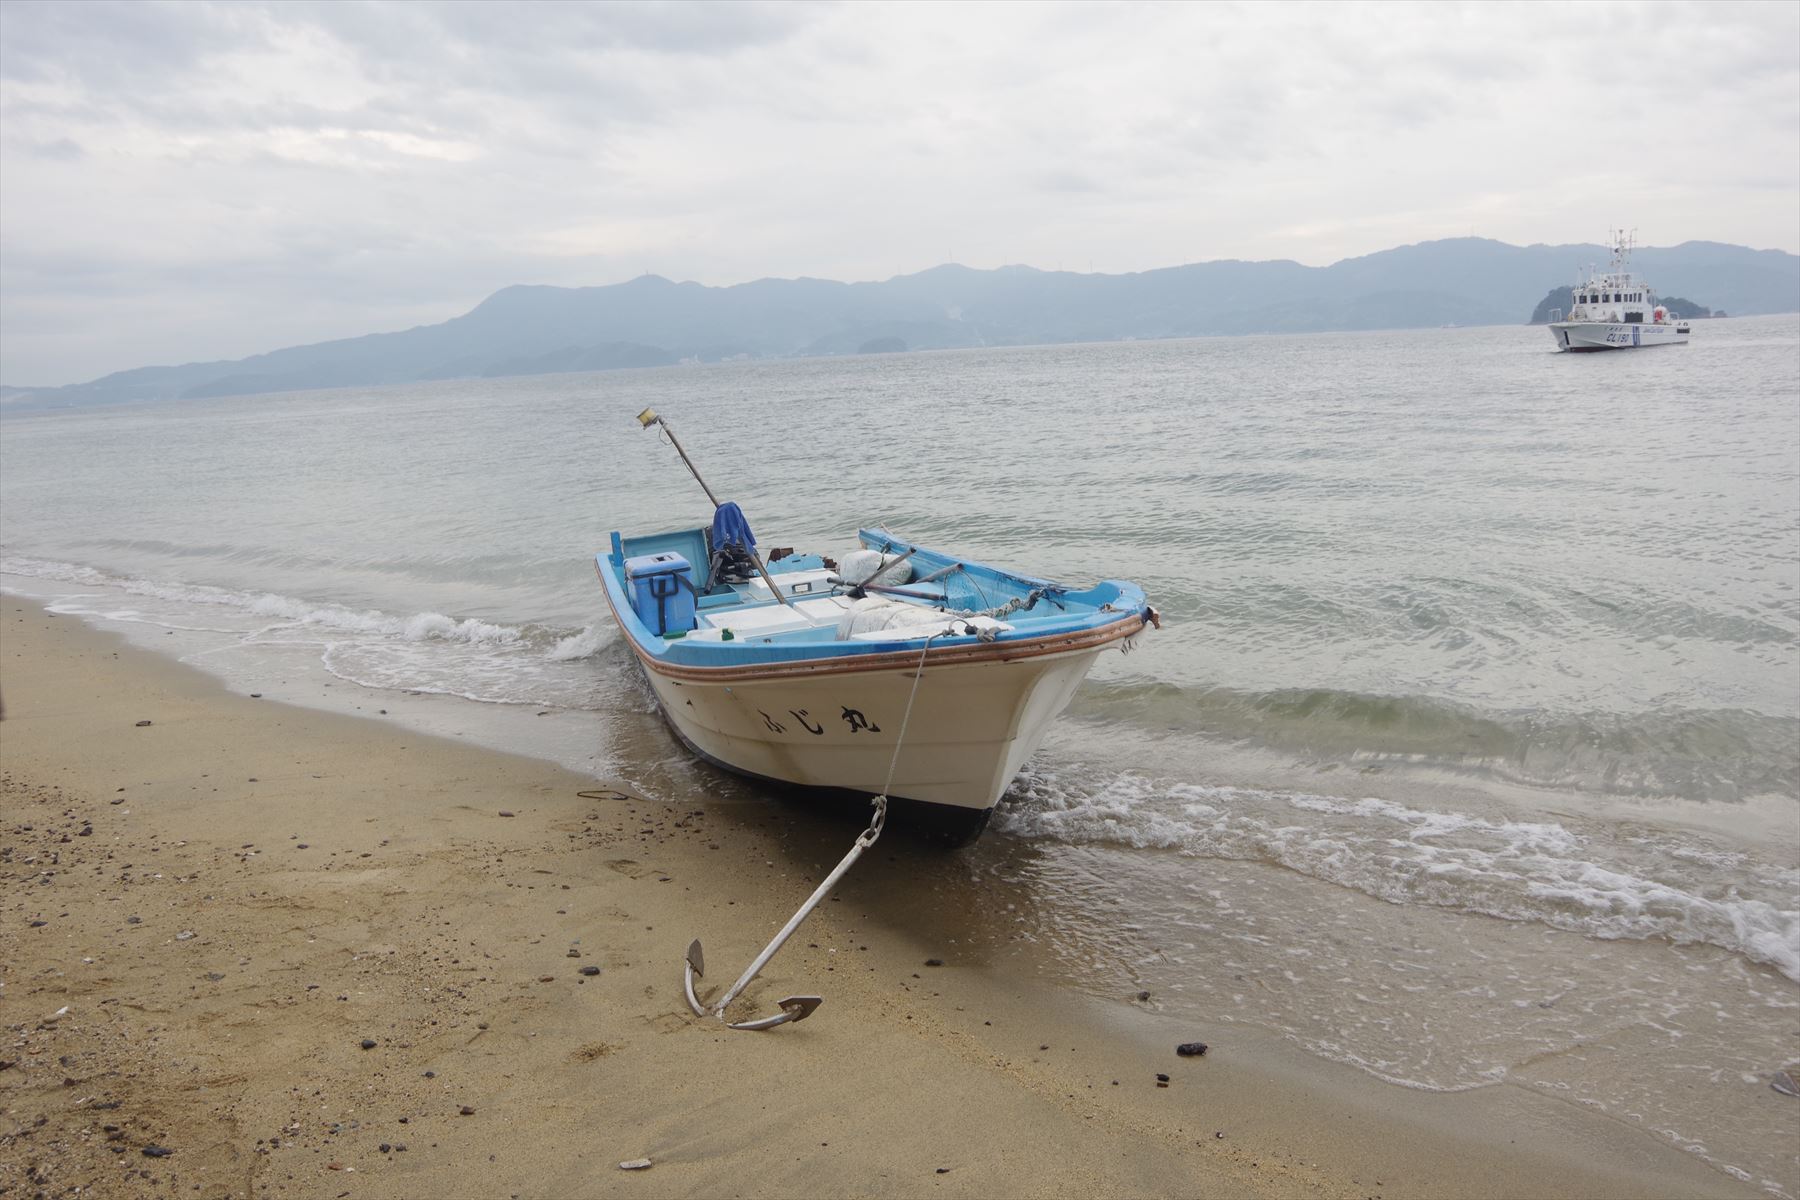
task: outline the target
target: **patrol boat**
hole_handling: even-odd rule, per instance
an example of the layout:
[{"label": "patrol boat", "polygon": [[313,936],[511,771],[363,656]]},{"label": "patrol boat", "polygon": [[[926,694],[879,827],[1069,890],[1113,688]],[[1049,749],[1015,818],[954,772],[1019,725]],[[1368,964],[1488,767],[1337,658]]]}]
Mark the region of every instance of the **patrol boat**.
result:
[{"label": "patrol boat", "polygon": [[1656,303],[1647,283],[1628,270],[1628,262],[1635,240],[1629,235],[1617,232],[1612,236],[1613,254],[1606,272],[1597,274],[1590,266],[1586,279],[1574,285],[1572,307],[1566,318],[1555,312],[1549,328],[1559,350],[1596,351],[1686,343],[1690,332],[1687,320],[1672,318],[1665,307]]}]

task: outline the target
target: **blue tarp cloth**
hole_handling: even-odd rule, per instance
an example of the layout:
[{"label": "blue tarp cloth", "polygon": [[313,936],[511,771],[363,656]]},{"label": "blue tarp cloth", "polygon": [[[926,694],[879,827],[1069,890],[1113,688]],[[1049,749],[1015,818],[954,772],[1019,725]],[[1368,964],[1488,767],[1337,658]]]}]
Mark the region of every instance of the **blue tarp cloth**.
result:
[{"label": "blue tarp cloth", "polygon": [[711,541],[715,551],[722,549],[729,544],[737,544],[747,551],[755,551],[756,541],[745,518],[736,502],[726,502],[717,507],[711,529]]}]

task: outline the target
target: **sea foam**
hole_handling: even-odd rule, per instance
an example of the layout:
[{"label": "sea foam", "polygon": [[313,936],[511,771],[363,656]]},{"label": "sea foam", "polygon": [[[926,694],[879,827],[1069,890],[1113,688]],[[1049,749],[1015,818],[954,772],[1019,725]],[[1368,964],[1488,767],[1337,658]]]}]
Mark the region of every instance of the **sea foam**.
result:
[{"label": "sea foam", "polygon": [[1800,871],[1739,859],[1737,869],[1722,873],[1715,864],[1727,857],[1715,850],[1670,841],[1678,832],[1632,842],[1598,829],[1582,833],[1555,821],[1528,821],[1415,808],[1378,797],[1358,799],[1160,780],[1129,772],[1090,782],[1047,771],[1027,770],[1012,802],[999,809],[997,827],[1018,836],[1168,850],[1192,857],[1263,861],[1397,904],[1424,904],[1512,921],[1533,921],[1591,937],[1705,943],[1727,949],[1800,982]]}]

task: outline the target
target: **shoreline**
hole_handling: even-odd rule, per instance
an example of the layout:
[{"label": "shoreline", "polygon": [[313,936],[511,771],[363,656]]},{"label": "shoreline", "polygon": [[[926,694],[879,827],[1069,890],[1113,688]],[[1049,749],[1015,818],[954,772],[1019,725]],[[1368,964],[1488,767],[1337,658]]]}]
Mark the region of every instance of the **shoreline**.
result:
[{"label": "shoreline", "polygon": [[[8,885],[0,912],[0,1003],[12,1041],[0,1079],[0,1187],[148,1194],[164,1186],[209,1196],[730,1194],[1352,1196],[1761,1195],[1652,1135],[1517,1084],[1444,1094],[1399,1088],[1245,1031],[1180,1029],[1124,998],[1112,1006],[1036,988],[1029,974],[956,959],[954,923],[898,919],[882,904],[905,898],[904,871],[956,863],[900,841],[858,869],[750,989],[743,1013],[771,1011],[774,996],[817,990],[827,1002],[809,1022],[758,1036],[693,1018],[681,997],[680,952],[695,934],[705,940],[719,987],[756,951],[848,844],[771,803],[578,799],[608,781],[366,719],[250,698],[193,669],[10,595],[0,607],[0,825]],[[1205,1058],[1177,1059],[1172,1045],[1198,1037],[1214,1045]],[[648,1156],[647,1173],[617,1169]]]}]

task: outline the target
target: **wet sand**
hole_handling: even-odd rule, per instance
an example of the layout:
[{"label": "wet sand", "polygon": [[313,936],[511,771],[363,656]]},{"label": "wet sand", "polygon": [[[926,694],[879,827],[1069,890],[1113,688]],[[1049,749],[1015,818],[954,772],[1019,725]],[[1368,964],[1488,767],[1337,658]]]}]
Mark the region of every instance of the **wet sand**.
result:
[{"label": "wet sand", "polygon": [[558,768],[362,720],[238,695],[197,672],[9,596],[0,609],[0,1097],[0,1194],[329,1197],[690,1195],[1199,1196],[1748,1196],[1756,1193],[1647,1135],[1533,1091],[1507,1086],[1451,1095],[1406,1091],[1236,1033],[1202,1058],[1177,1058],[1173,1045],[1209,1032],[1168,1026],[1126,996],[1110,1008],[1044,989],[1029,973],[959,956],[955,913],[895,914],[907,869],[966,869],[902,841],[825,905],[738,1006],[748,1016],[792,992],[822,992],[827,1003],[808,1023],[757,1035],[693,1018],[681,997],[680,952],[703,934],[716,986],[730,981],[845,847],[791,834],[780,806],[651,803]]}]

